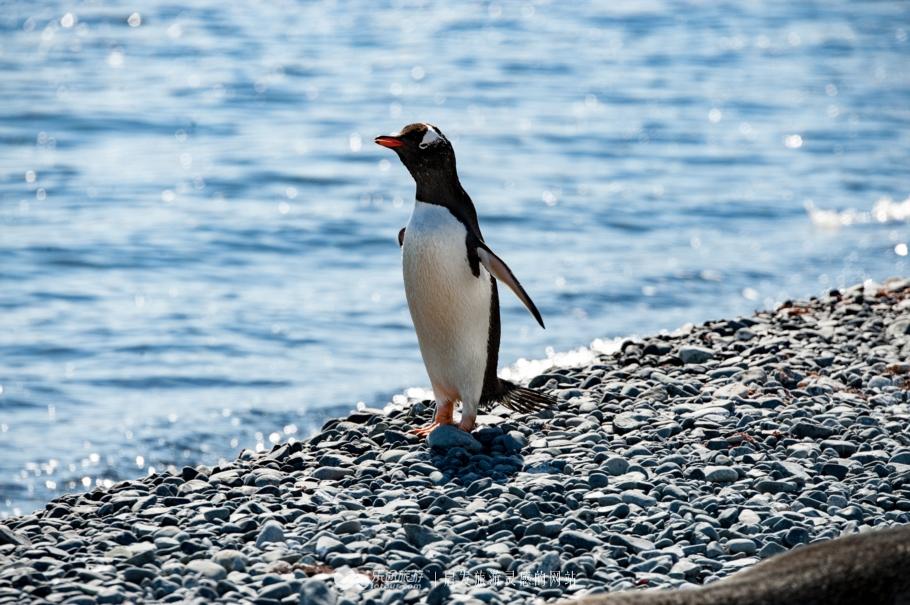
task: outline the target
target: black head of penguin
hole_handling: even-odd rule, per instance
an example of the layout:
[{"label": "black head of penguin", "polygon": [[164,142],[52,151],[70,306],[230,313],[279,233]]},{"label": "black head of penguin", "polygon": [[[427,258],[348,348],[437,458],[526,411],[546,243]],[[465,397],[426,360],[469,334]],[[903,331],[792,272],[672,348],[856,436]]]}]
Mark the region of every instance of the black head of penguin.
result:
[{"label": "black head of penguin", "polygon": [[419,186],[425,186],[440,185],[453,179],[457,184],[457,176],[454,150],[445,135],[434,125],[423,123],[414,123],[406,126],[395,134],[376,137],[375,142],[380,145],[394,150]]}]

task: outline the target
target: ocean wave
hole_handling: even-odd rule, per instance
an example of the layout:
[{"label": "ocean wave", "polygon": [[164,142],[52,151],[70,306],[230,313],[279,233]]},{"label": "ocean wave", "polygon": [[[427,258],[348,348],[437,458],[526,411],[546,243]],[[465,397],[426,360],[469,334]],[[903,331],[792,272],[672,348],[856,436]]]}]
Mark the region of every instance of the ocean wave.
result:
[{"label": "ocean wave", "polygon": [[[552,347],[546,347],[546,358],[538,359],[519,358],[513,365],[501,369],[498,373],[501,378],[518,382],[525,382],[538,375],[554,369],[583,366],[595,363],[600,356],[610,354],[620,350],[622,343],[628,340],[641,340],[636,336],[592,340],[589,346],[562,352],[557,351]],[[394,410],[403,410],[414,402],[434,399],[433,389],[425,387],[410,387],[399,393],[392,396],[391,400],[381,408],[387,413]],[[363,402],[358,402],[356,409],[364,409],[368,407]]]},{"label": "ocean wave", "polygon": [[876,201],[871,211],[865,211],[853,209],[848,209],[840,211],[817,208],[810,200],[805,206],[807,214],[814,225],[825,228],[831,228],[835,229],[847,226],[869,224],[889,224],[910,222],[910,197],[901,202],[896,202],[887,196]]}]

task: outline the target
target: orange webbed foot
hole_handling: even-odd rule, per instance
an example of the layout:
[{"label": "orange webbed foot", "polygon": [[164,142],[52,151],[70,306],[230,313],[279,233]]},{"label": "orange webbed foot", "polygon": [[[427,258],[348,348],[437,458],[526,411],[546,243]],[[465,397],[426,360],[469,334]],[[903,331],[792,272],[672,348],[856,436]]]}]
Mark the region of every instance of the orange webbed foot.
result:
[{"label": "orange webbed foot", "polygon": [[463,420],[456,426],[463,431],[470,434],[476,426],[476,422],[473,420]]},{"label": "orange webbed foot", "polygon": [[408,432],[421,437],[425,437],[436,428],[442,425],[437,422],[433,422],[426,426],[412,429]]},{"label": "orange webbed foot", "polygon": [[447,424],[453,424],[453,420],[452,416],[454,405],[450,402],[445,402],[437,405],[437,410],[433,422],[426,426],[409,430],[409,433],[422,437],[426,437],[434,430],[440,426]]}]

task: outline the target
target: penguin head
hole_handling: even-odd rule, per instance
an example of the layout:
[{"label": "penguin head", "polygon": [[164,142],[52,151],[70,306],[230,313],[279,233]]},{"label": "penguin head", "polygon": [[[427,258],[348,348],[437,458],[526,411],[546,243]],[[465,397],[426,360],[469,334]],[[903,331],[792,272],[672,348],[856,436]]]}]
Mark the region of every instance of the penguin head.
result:
[{"label": "penguin head", "polygon": [[455,156],[454,151],[450,143],[443,133],[436,126],[426,123],[413,123],[402,128],[398,133],[376,137],[375,142],[396,152],[402,162],[416,180],[420,180],[422,176],[435,173],[455,171]]}]

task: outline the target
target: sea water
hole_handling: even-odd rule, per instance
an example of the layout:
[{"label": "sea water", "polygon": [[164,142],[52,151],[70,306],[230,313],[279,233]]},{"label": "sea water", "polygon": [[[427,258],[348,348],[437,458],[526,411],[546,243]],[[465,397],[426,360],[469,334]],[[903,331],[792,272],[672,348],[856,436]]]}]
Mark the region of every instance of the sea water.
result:
[{"label": "sea water", "polygon": [[910,159],[910,4],[897,2],[685,2],[653,0],[617,2],[214,2],[49,1],[3,3],[0,26],[0,515],[28,512],[58,494],[190,464],[215,464],[241,450],[304,437],[324,421],[357,405],[382,406],[403,389],[427,385],[404,297],[396,235],[409,216],[415,186],[392,152],[372,144],[372,138],[418,120],[438,125],[455,145],[461,179],[477,206],[486,241],[512,268],[543,313],[548,330],[541,330],[517,300],[503,288],[502,366],[618,337],[751,312],[789,298],[908,272]]}]

